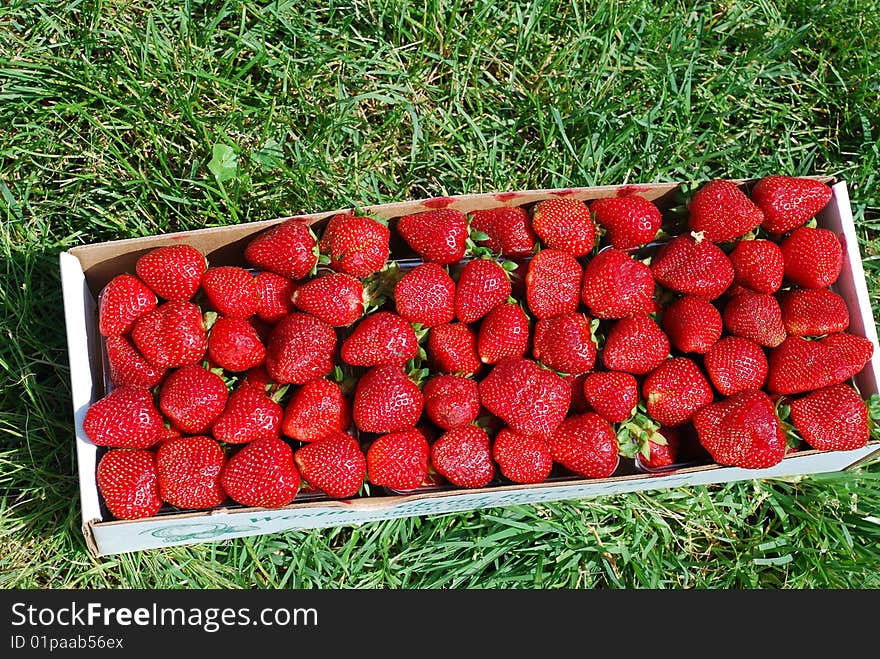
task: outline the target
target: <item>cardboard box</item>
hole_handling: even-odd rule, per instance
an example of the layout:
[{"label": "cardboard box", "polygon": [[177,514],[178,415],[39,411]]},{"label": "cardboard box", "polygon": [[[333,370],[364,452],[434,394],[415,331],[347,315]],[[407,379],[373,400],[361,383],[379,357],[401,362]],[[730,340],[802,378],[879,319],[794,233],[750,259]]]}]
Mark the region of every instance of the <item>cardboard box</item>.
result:
[{"label": "cardboard box", "polygon": [[[438,514],[498,506],[575,499],[633,491],[836,471],[851,468],[880,454],[880,441],[857,450],[840,452],[800,451],[770,469],[753,470],[707,465],[683,468],[655,475],[621,467],[612,478],[593,480],[572,477],[534,485],[499,485],[477,490],[451,489],[396,495],[388,494],[343,501],[298,499],[282,509],[264,509],[229,506],[209,511],[190,513],[161,512],[156,517],[131,521],[108,521],[96,488],[96,465],[100,450],[85,437],[82,424],[87,407],[104,395],[101,337],[97,331],[96,295],[115,274],[133,271],[137,258],[152,248],[187,241],[205,253],[211,265],[242,264],[242,249],[253,235],[287,218],[83,246],[61,253],[60,262],[69,353],[84,536],[91,553],[101,555],[299,529],[334,526],[393,518]],[[833,183],[833,197],[817,221],[841,236],[845,247],[845,264],[836,288],[846,301],[852,316],[849,332],[871,339],[875,347],[873,359],[854,380],[865,397],[877,392],[880,381],[880,352],[845,182]],[[678,183],[466,195],[372,206],[363,210],[388,218],[450,205],[464,212],[505,205],[529,205],[549,197],[566,196],[587,200],[634,191],[664,207],[675,205]],[[342,210],[298,216],[307,223],[319,223]],[[748,187],[753,181],[739,181]],[[834,179],[819,177],[832,184]]]}]

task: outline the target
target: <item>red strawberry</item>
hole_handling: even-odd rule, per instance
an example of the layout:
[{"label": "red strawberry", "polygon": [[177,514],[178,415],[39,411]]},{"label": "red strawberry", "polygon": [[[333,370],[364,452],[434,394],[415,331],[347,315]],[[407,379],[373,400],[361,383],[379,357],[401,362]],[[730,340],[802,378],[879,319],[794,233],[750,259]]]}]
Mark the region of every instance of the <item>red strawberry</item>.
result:
[{"label": "red strawberry", "polygon": [[670,350],[669,339],[652,318],[644,313],[617,320],[608,332],[602,355],[604,366],[610,370],[622,371],[639,375],[645,374],[653,370],[666,360]]},{"label": "red strawberry", "polygon": [[96,481],[98,489],[108,509],[115,518],[122,519],[136,519],[150,517],[156,514],[163,504],[159,494],[158,475],[154,452],[142,450],[113,449],[104,454],[98,463]]},{"label": "red strawberry", "polygon": [[802,289],[786,291],[779,294],[778,299],[781,311],[782,321],[788,334],[799,336],[820,336],[844,331],[849,327],[850,318],[847,306],[842,297],[830,290],[823,289]]},{"label": "red strawberry", "polygon": [[689,228],[695,232],[702,232],[705,239],[714,243],[731,241],[757,228],[765,218],[762,212],[733,182],[718,179],[708,182],[696,192],[689,205]]},{"label": "red strawberry", "polygon": [[417,428],[380,436],[371,444],[366,455],[368,479],[372,484],[402,491],[412,490],[419,487],[427,477],[430,458],[430,447],[424,436]]},{"label": "red strawberry", "polygon": [[584,395],[588,404],[598,414],[611,423],[621,423],[632,416],[638,404],[639,394],[638,382],[634,376],[628,373],[614,371],[590,373],[584,381],[583,386]]},{"label": "red strawberry", "polygon": [[554,198],[539,202],[532,210],[532,228],[547,248],[565,251],[576,257],[584,256],[592,250],[596,232],[588,206],[584,201],[570,198]]},{"label": "red strawberry", "polygon": [[560,250],[545,249],[533,257],[529,264],[525,280],[526,286],[526,296],[529,308],[536,317],[543,318],[576,311],[580,301],[582,270],[580,264],[572,255]]},{"label": "red strawberry", "polygon": [[208,340],[208,357],[219,366],[227,370],[235,372],[245,371],[260,365],[264,362],[266,352],[265,348],[253,326],[246,319],[221,317],[214,322],[211,328]]},{"label": "red strawberry", "polygon": [[815,391],[791,403],[790,408],[791,420],[803,438],[812,448],[820,450],[852,450],[865,446],[869,439],[869,417],[866,403],[853,388],[845,384],[839,384]]},{"label": "red strawberry", "polygon": [[632,259],[626,252],[615,249],[605,249],[593,258],[585,267],[581,292],[581,298],[594,316],[605,319],[619,318],[638,313],[649,313],[655,310],[653,297],[654,291],[654,277],[649,267],[643,263]]},{"label": "red strawberry", "polygon": [[531,227],[531,220],[526,210],[521,207],[500,207],[489,209],[472,211],[470,215],[470,225],[472,229],[486,234],[487,239],[479,242],[494,252],[507,257],[521,257],[531,254],[534,248],[535,237]]},{"label": "red strawberry", "polygon": [[773,402],[765,393],[755,390],[745,390],[719,402],[705,406],[693,415],[693,422],[700,442],[710,453],[714,461],[720,464],[750,469],[766,468],[775,465],[783,459],[786,449],[786,439],[775,413]]},{"label": "red strawberry", "polygon": [[479,427],[469,425],[447,431],[431,446],[431,462],[435,470],[454,485],[465,488],[482,488],[489,484],[495,476],[495,472],[488,435]]},{"label": "red strawberry", "polygon": [[508,428],[504,428],[497,434],[492,447],[492,455],[502,475],[506,478],[516,483],[539,483],[545,481],[549,476],[553,467],[553,461],[546,437],[521,435]]},{"label": "red strawberry", "polygon": [[244,258],[252,266],[295,280],[305,278],[317,263],[317,240],[307,225],[296,219],[289,219],[256,236],[248,245],[244,252]]},{"label": "red strawberry", "polygon": [[839,332],[813,342],[797,336],[790,336],[770,353],[767,389],[772,394],[794,394],[818,389],[843,382],[861,371],[873,354],[873,344],[865,338]]},{"label": "red strawberry", "polygon": [[264,366],[259,366],[247,371],[242,378],[242,383],[252,387],[262,392],[273,392],[277,389],[277,385],[270,378]]},{"label": "red strawberry", "polygon": [[363,319],[355,328],[343,344],[340,353],[343,361],[353,366],[402,365],[417,356],[419,348],[417,336],[411,324],[396,314],[384,311],[379,311]]},{"label": "red strawberry", "polygon": [[473,329],[468,325],[461,323],[450,323],[432,328],[429,333],[427,349],[427,356],[433,369],[442,373],[460,373],[468,375],[476,374],[482,368],[482,364],[477,353],[477,338]]},{"label": "red strawberry", "polygon": [[712,402],[713,398],[712,388],[699,368],[694,362],[686,358],[674,358],[666,361],[648,376],[643,383],[642,391],[648,414],[662,425],[677,426],[689,421],[696,410]]},{"label": "red strawberry", "polygon": [[466,216],[460,211],[450,208],[444,208],[403,216],[398,221],[397,230],[411,248],[425,260],[443,265],[459,262],[464,257],[468,233]]},{"label": "red strawberry", "polygon": [[358,279],[343,273],[331,273],[314,278],[304,283],[293,293],[292,300],[300,310],[311,314],[333,327],[341,327],[350,325],[363,316],[365,308],[365,300],[363,286]]},{"label": "red strawberry", "polygon": [[578,373],[590,371],[595,367],[597,352],[589,318],[582,314],[573,313],[538,320],[535,329],[533,356],[545,366],[564,373]]},{"label": "red strawberry", "polygon": [[136,277],[126,274],[120,274],[113,278],[101,291],[98,302],[99,330],[103,336],[120,336],[129,332],[136,320],[156,308],[157,304],[156,296],[150,288]]},{"label": "red strawberry", "polygon": [[433,327],[450,322],[455,318],[454,300],[455,296],[455,283],[443,267],[435,263],[424,263],[405,274],[394,288],[394,295],[397,312],[405,319],[413,323],[419,323],[425,327]]},{"label": "red strawberry", "polygon": [[769,294],[753,293],[745,293],[731,297],[724,309],[723,316],[724,326],[731,334],[750,339],[765,347],[776,347],[786,338],[786,332],[782,320],[781,310],[775,297]]},{"label": "red strawberry", "polygon": [[661,428],[647,440],[647,456],[641,453],[637,455],[638,462],[644,467],[651,469],[660,469],[674,465],[678,459],[680,444],[680,437],[676,428]]},{"label": "red strawberry", "polygon": [[824,288],[830,286],[838,279],[843,263],[843,253],[841,244],[837,236],[831,230],[809,227],[800,227],[781,243],[780,247],[783,255],[785,278],[803,288]]},{"label": "red strawberry", "polygon": [[290,279],[270,272],[264,271],[259,273],[253,278],[258,294],[258,301],[256,313],[261,320],[273,324],[291,312],[294,308],[292,296],[297,287]]},{"label": "red strawberry", "polygon": [[548,437],[548,444],[553,460],[559,463],[572,472],[587,478],[606,478],[611,476],[616,469],[619,461],[617,440],[614,432],[608,421],[593,412],[569,417]]},{"label": "red strawberry", "polygon": [[223,412],[213,425],[212,434],[216,440],[231,444],[242,444],[268,437],[278,437],[280,433],[283,411],[280,405],[269,397],[265,393],[246,385],[240,385],[230,396]]},{"label": "red strawberry", "polygon": [[662,319],[662,325],[672,345],[681,352],[705,354],[721,336],[723,328],[722,316],[712,303],[703,298],[687,295],[676,300],[665,309]]},{"label": "red strawberry", "polygon": [[467,262],[463,267],[457,283],[455,295],[455,307],[457,319],[464,323],[472,323],[480,319],[496,307],[504,303],[511,294],[511,284],[506,270],[496,261],[489,259],[478,259]]},{"label": "red strawberry", "polygon": [[146,449],[158,442],[164,426],[162,417],[154,406],[152,396],[147,388],[135,387],[119,387],[91,405],[86,412],[83,423],[83,430],[92,443],[98,446],[137,449]]},{"label": "red strawberry", "polygon": [[146,253],[137,260],[135,268],[138,277],[151,288],[154,293],[163,299],[186,301],[191,299],[199,288],[202,276],[208,265],[203,254],[189,244],[178,244],[156,248]]},{"label": "red strawberry", "polygon": [[427,382],[423,389],[425,412],[432,422],[444,430],[448,430],[472,423],[480,413],[480,401],[478,384],[473,379],[454,375],[437,375]]},{"label": "red strawberry", "polygon": [[317,441],[336,432],[344,432],[351,424],[351,405],[336,383],[322,378],[317,378],[306,383],[294,393],[287,405],[284,415],[282,426],[283,433],[287,436],[305,442]]},{"label": "red strawberry", "polygon": [[781,286],[784,273],[784,263],[781,249],[777,244],[768,240],[758,239],[740,241],[728,256],[734,269],[734,283],[756,292],[771,294],[776,292]]},{"label": "red strawberry", "polygon": [[199,307],[187,301],[169,301],[138,318],[132,330],[132,340],[142,355],[153,365],[160,368],[173,368],[198,363],[206,353],[207,341],[202,316]]},{"label": "red strawberry", "polygon": [[478,335],[477,352],[482,362],[489,364],[494,364],[506,357],[522,357],[528,349],[530,331],[528,317],[518,304],[509,303],[495,307],[482,321]]},{"label": "red strawberry", "polygon": [[114,337],[107,337],[105,342],[110,379],[115,387],[129,386],[152,387],[160,382],[166,371],[165,369],[153,367],[123,335]]},{"label": "red strawberry", "polygon": [[359,278],[363,278],[384,268],[389,255],[390,232],[387,226],[372,218],[347,214],[339,214],[330,219],[325,229],[320,242],[321,251],[329,257],[330,265],[333,269]]},{"label": "red strawberry", "polygon": [[590,407],[585,397],[584,390],[584,383],[589,374],[587,373],[581,373],[579,374],[569,374],[562,376],[564,381],[568,384],[571,390],[571,400],[569,408],[569,412],[579,414],[590,411]]},{"label": "red strawberry", "polygon": [[771,233],[779,235],[800,227],[825,207],[832,195],[832,189],[824,183],[810,179],[776,175],[763,178],[752,188],[751,197],[754,202],[765,213],[762,227]]},{"label": "red strawberry", "polygon": [[337,335],[331,326],[309,314],[301,313],[292,313],[280,321],[272,331],[267,342],[266,367],[271,378],[279,383],[303,384],[312,379],[324,376],[331,372],[335,364],[334,357],[336,350]]},{"label": "red strawberry", "polygon": [[197,434],[206,432],[222,413],[228,398],[226,384],[220,376],[197,365],[183,367],[171,373],[163,383],[159,392],[159,406],[162,411],[173,423],[175,427],[187,433]]},{"label": "red strawberry", "polygon": [[316,442],[307,444],[295,452],[294,460],[303,478],[312,486],[322,491],[332,498],[349,498],[355,496],[362,487],[366,472],[366,459],[357,441],[349,435],[342,433],[334,433]]},{"label": "red strawberry", "polygon": [[268,437],[249,443],[229,459],[221,474],[221,484],[229,496],[237,503],[247,506],[270,508],[282,507],[292,502],[298,493],[301,481],[299,473],[294,462],[294,455],[290,446],[279,438]]},{"label": "red strawberry", "polygon": [[700,296],[710,300],[720,296],[734,280],[734,271],[730,261],[723,251],[715,244],[707,240],[698,240],[688,234],[683,234],[671,240],[658,250],[652,260],[651,269],[657,282],[674,291]]},{"label": "red strawberry", "polygon": [[237,318],[249,318],[256,314],[259,303],[259,294],[253,275],[245,269],[232,266],[209,268],[203,275],[201,285],[207,297],[212,308],[222,315]]},{"label": "red strawberry", "polygon": [[736,336],[722,338],[712,346],[705,356],[704,365],[713,385],[723,396],[729,396],[744,390],[762,388],[767,379],[768,363],[764,352],[758,344],[748,339]]},{"label": "red strawberry", "polygon": [[422,394],[417,385],[411,381],[399,366],[378,366],[372,368],[360,378],[356,387],[352,412],[354,423],[362,432],[384,433],[397,432],[414,427],[422,413],[424,403]]},{"label": "red strawberry", "polygon": [[589,206],[595,222],[606,230],[609,242],[614,248],[623,250],[644,245],[654,240],[662,222],[662,217],[658,208],[650,201],[637,195],[630,195],[622,197],[611,197],[594,200]]},{"label": "red strawberry", "polygon": [[226,463],[226,458],[219,444],[212,437],[202,436],[190,436],[165,441],[159,447],[156,458],[159,483],[159,492],[162,500],[178,508],[195,509],[208,509],[223,503],[227,496],[220,482],[220,475]]}]

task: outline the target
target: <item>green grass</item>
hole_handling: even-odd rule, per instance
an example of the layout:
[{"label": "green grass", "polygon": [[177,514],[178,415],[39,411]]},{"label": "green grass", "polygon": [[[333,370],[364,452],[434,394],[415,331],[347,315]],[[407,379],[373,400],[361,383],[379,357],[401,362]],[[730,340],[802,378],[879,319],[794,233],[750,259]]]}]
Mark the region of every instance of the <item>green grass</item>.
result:
[{"label": "green grass", "polygon": [[[594,2],[397,1],[304,3],[297,0],[163,3],[149,0],[7,1],[0,10],[0,219],[0,587],[437,587],[833,587],[880,587],[880,469],[876,463],[852,473],[672,490],[299,532],[96,559],[87,554],[81,537],[66,348],[56,255],[65,248],[96,241],[271,218],[280,215],[446,194],[542,187],[760,176],[774,172],[838,175],[849,183],[876,319],[880,301],[880,11],[872,0],[711,3]],[[218,179],[208,167],[216,144],[230,146],[236,158]]]}]

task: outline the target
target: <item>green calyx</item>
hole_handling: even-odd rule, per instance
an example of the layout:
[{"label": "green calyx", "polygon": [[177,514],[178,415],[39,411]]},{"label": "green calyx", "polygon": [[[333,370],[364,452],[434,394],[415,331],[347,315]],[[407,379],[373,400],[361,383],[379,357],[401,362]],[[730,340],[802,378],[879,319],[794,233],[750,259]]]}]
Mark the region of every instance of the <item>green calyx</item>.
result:
[{"label": "green calyx", "polygon": [[650,447],[651,443],[662,446],[668,445],[667,439],[659,432],[660,426],[654,420],[650,418],[641,406],[637,406],[629,419],[619,424],[617,432],[618,452],[623,457],[633,458],[639,454],[647,460],[650,456]]}]

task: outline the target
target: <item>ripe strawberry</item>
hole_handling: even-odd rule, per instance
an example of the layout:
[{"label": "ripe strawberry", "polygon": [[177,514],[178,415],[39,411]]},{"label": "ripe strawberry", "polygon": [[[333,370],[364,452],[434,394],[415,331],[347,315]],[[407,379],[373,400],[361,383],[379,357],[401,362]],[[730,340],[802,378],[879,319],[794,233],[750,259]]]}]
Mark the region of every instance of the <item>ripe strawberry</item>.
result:
[{"label": "ripe strawberry", "polygon": [[221,485],[230,497],[237,503],[247,506],[270,508],[279,508],[292,502],[299,490],[301,479],[295,464],[293,451],[289,445],[278,438],[269,437],[250,442],[229,459],[221,474]]},{"label": "ripe strawberry", "polygon": [[608,332],[602,355],[603,364],[609,370],[622,371],[639,375],[649,373],[665,361],[670,349],[669,339],[648,314],[639,314],[616,321]]},{"label": "ripe strawberry", "polygon": [[545,481],[549,476],[553,467],[553,461],[546,437],[521,435],[508,428],[504,428],[497,434],[492,447],[492,455],[502,475],[506,478],[516,483],[539,483]]},{"label": "ripe strawberry", "polygon": [[450,208],[444,208],[403,216],[398,220],[397,230],[411,248],[426,261],[444,265],[459,262],[464,257],[468,233],[466,216],[460,211]]},{"label": "ripe strawberry", "polygon": [[576,257],[584,256],[592,250],[596,232],[588,206],[584,201],[570,198],[552,198],[540,202],[532,209],[532,228],[547,248],[563,250]]},{"label": "ripe strawberry", "polygon": [[583,385],[583,390],[586,401],[594,411],[611,423],[621,423],[632,416],[638,403],[639,397],[638,383],[635,377],[629,373],[614,371],[592,373],[586,376]]},{"label": "ripe strawberry", "polygon": [[160,382],[167,369],[152,366],[124,336],[106,337],[105,342],[110,380],[115,387],[129,386],[152,387]]},{"label": "ripe strawberry", "polygon": [[461,373],[467,375],[477,374],[482,369],[482,364],[477,353],[477,338],[473,329],[465,324],[456,322],[435,327],[430,330],[428,338],[427,353],[429,362],[434,370],[443,373]]},{"label": "ripe strawberry", "polygon": [[379,311],[364,318],[355,328],[343,344],[340,353],[343,361],[353,366],[402,365],[417,356],[419,348],[417,336],[411,324],[396,314],[385,311]]},{"label": "ripe strawberry", "polygon": [[657,282],[676,292],[700,296],[710,300],[720,296],[734,280],[734,271],[730,261],[723,251],[712,242],[702,239],[698,240],[688,234],[683,234],[671,240],[658,250],[652,260],[651,269]]},{"label": "ripe strawberry", "polygon": [[758,344],[746,338],[730,336],[721,339],[712,346],[705,356],[704,365],[711,381],[719,393],[725,396],[729,396],[744,390],[762,388],[766,382],[768,371],[768,363],[764,352]]},{"label": "ripe strawberry", "polygon": [[841,244],[837,236],[831,230],[809,227],[799,227],[779,245],[783,254],[785,278],[803,288],[824,288],[830,286],[838,279],[843,263],[843,253]]},{"label": "ripe strawberry", "polygon": [[455,307],[457,319],[464,323],[472,323],[482,318],[494,308],[504,303],[511,294],[511,284],[506,270],[496,261],[489,259],[475,259],[465,264],[462,269],[457,283],[455,295]]},{"label": "ripe strawberry", "polygon": [[562,376],[564,381],[568,384],[571,390],[571,401],[569,407],[569,412],[575,414],[580,414],[591,410],[584,394],[584,383],[589,374],[587,373],[581,373],[579,374],[569,374]]},{"label": "ripe strawberry", "polygon": [[765,393],[757,390],[744,390],[718,402],[705,406],[693,415],[693,423],[696,429],[699,441],[709,452],[713,460],[719,464],[751,469],[766,468],[779,463],[785,455],[786,439],[775,413],[773,402]]},{"label": "ripe strawberry", "polygon": [[477,343],[477,351],[481,361],[488,364],[494,364],[506,357],[522,357],[528,350],[530,332],[528,318],[522,308],[517,304],[510,303],[497,306],[482,320],[479,331]]},{"label": "ripe strawberry", "polygon": [[751,198],[764,214],[763,228],[771,233],[779,235],[800,227],[825,207],[832,195],[832,189],[824,183],[810,179],[776,175],[763,178],[752,189]]},{"label": "ripe strawberry", "polygon": [[521,207],[498,207],[490,209],[471,211],[470,216],[470,225],[472,229],[486,234],[487,239],[478,243],[484,245],[492,251],[506,257],[521,257],[531,254],[534,248],[535,237],[531,227],[531,220],[526,210]]},{"label": "ripe strawberry", "polygon": [[268,437],[278,437],[280,434],[283,411],[280,405],[264,393],[244,384],[238,387],[229,397],[225,409],[213,425],[212,434],[217,441],[233,444],[243,444]]},{"label": "ripe strawberry", "polygon": [[481,402],[485,408],[505,422],[513,430],[521,434],[546,434],[552,432],[565,418],[571,399],[571,386],[553,372],[542,368],[533,361],[523,358],[507,358],[498,363],[479,385]]},{"label": "ripe strawberry", "polygon": [[590,319],[583,314],[573,313],[538,320],[535,329],[533,355],[535,359],[550,368],[563,373],[580,373],[590,371],[595,367],[597,352],[593,337]]},{"label": "ripe strawberry", "polygon": [[815,391],[791,403],[790,412],[792,422],[803,438],[812,448],[820,450],[852,450],[865,446],[870,436],[868,410],[865,402],[853,388],[845,384],[839,384]]},{"label": "ripe strawberry", "polygon": [[272,331],[267,342],[266,365],[267,371],[272,379],[279,383],[303,384],[311,379],[325,376],[333,370],[337,339],[332,327],[312,315],[304,313],[292,313],[280,321]]},{"label": "ripe strawberry", "polygon": [[643,263],[632,259],[626,252],[615,249],[605,249],[593,258],[587,265],[584,271],[581,293],[581,298],[595,317],[606,319],[619,318],[638,313],[649,313],[655,310],[654,297],[654,278],[650,268]]},{"label": "ripe strawberry", "polygon": [[689,228],[695,232],[702,232],[705,239],[714,243],[731,241],[757,228],[765,218],[762,212],[733,182],[719,179],[708,182],[695,193],[689,205]]},{"label": "ripe strawberry", "polygon": [[120,274],[113,278],[101,291],[98,302],[99,326],[100,334],[104,336],[120,336],[129,332],[136,320],[156,308],[157,304],[156,296],[150,288],[136,277],[126,274]]},{"label": "ripe strawberry", "polygon": [[662,326],[672,345],[681,352],[705,354],[720,338],[723,328],[722,316],[714,305],[706,299],[695,296],[687,295],[676,300],[665,309],[662,319]]},{"label": "ripe strawberry", "polygon": [[527,302],[532,314],[539,318],[544,318],[576,311],[580,301],[582,270],[577,260],[570,254],[562,250],[545,249],[533,257],[529,264],[525,280]]},{"label": "ripe strawberry", "polygon": [[158,476],[154,452],[141,450],[114,449],[105,453],[98,464],[96,479],[97,487],[104,500],[106,506],[113,516],[119,519],[136,519],[150,517],[156,514],[162,506],[162,501],[159,495]]},{"label": "ripe strawberry", "polygon": [[273,393],[278,389],[278,385],[271,380],[264,366],[258,366],[247,371],[242,378],[242,384],[250,386],[264,393]]},{"label": "ripe strawberry", "polygon": [[202,278],[201,286],[207,297],[211,307],[219,313],[225,316],[245,319],[255,315],[259,302],[259,294],[253,275],[243,268],[231,266],[224,266],[207,269]]},{"label": "ripe strawberry", "polygon": [[478,384],[474,380],[466,377],[454,375],[436,375],[424,385],[423,391],[425,411],[430,420],[444,430],[448,430],[472,423],[478,416],[481,410]]},{"label": "ripe strawberry", "polygon": [[207,267],[207,262],[203,254],[187,243],[160,247],[147,252],[137,260],[135,268],[138,277],[151,288],[156,295],[167,300],[187,301],[193,297],[200,286],[201,278]]},{"label": "ripe strawberry", "polygon": [[317,263],[317,240],[307,225],[296,219],[289,219],[271,228],[252,239],[244,251],[244,259],[252,266],[295,280],[301,279],[307,276]]},{"label": "ripe strawberry", "polygon": [[365,298],[362,284],[358,279],[343,273],[331,273],[306,281],[293,294],[292,299],[296,307],[303,311],[311,314],[333,327],[349,326],[363,316],[365,309]]},{"label": "ripe strawberry", "polygon": [[317,441],[333,433],[346,431],[351,423],[351,404],[336,383],[322,378],[317,378],[307,382],[293,394],[285,410],[281,429],[285,435],[304,442]]},{"label": "ripe strawberry", "polygon": [[91,405],[86,412],[83,423],[83,431],[92,443],[99,446],[135,449],[146,449],[158,442],[164,426],[162,417],[154,406],[152,397],[148,389],[137,387],[119,387]]},{"label": "ripe strawberry", "polygon": [[226,384],[220,376],[197,365],[189,365],[170,373],[159,390],[159,407],[178,429],[186,433],[197,434],[206,432],[222,413],[228,398]]},{"label": "ripe strawberry", "polygon": [[206,353],[207,342],[203,319],[199,307],[187,301],[168,301],[137,319],[132,330],[132,340],[142,355],[154,366],[161,368],[173,368],[198,363]]},{"label": "ripe strawberry", "polygon": [[382,435],[371,444],[366,455],[368,479],[372,484],[402,491],[412,490],[419,487],[427,477],[430,458],[430,447],[424,435],[416,428],[404,431]]},{"label": "ripe strawberry", "polygon": [[383,268],[389,256],[390,231],[386,225],[372,218],[347,214],[339,214],[330,219],[325,229],[320,242],[320,250],[329,257],[330,265],[334,270],[359,278],[363,278]]},{"label": "ripe strawberry", "polygon": [[322,491],[332,498],[349,498],[355,496],[362,486],[366,473],[366,459],[357,441],[352,437],[344,433],[334,433],[316,442],[307,444],[296,451],[294,455],[294,460],[303,478],[312,486]]},{"label": "ripe strawberry", "polygon": [[219,444],[209,436],[189,436],[169,440],[160,444],[156,458],[160,496],[162,500],[178,508],[193,509],[208,509],[223,503],[227,497],[220,481],[220,475],[226,463],[226,458]]},{"label": "ripe strawberry", "polygon": [[662,425],[677,426],[689,421],[696,410],[712,402],[713,398],[712,388],[700,369],[692,360],[685,358],[674,358],[666,361],[651,373],[643,382],[642,391],[648,414]]},{"label": "ripe strawberry", "polygon": [[781,344],[770,352],[767,390],[773,394],[794,394],[813,390],[841,383],[858,373],[873,355],[873,344],[866,339],[845,333],[838,333],[813,341],[791,335]]},{"label": "ripe strawberry", "polygon": [[734,269],[734,283],[755,292],[771,294],[776,292],[781,286],[784,273],[784,263],[781,248],[775,243],[769,240],[757,239],[740,241],[728,256]]},{"label": "ripe strawberry", "polygon": [[264,362],[266,352],[265,348],[253,326],[246,320],[239,318],[219,317],[212,325],[208,339],[208,355],[212,362],[227,370],[235,372],[245,371],[260,365]]},{"label": "ripe strawberry", "polygon": [[559,463],[572,472],[587,478],[606,478],[611,476],[616,469],[619,461],[617,440],[611,425],[595,412],[570,417],[560,424],[548,438],[548,444],[553,460]]},{"label": "ripe strawberry", "polygon": [[431,461],[434,469],[454,485],[465,488],[482,488],[489,484],[495,476],[495,468],[493,463],[489,437],[480,427],[469,425],[447,431],[431,446]]},{"label": "ripe strawberry", "polygon": [[641,453],[636,456],[640,465],[649,469],[660,469],[674,465],[678,459],[680,444],[680,436],[676,428],[661,427],[658,431],[652,434],[651,438],[647,440],[647,456]]},{"label": "ripe strawberry", "polygon": [[629,195],[622,197],[611,197],[594,200],[590,205],[590,210],[596,223],[605,229],[610,244],[617,249],[624,250],[644,245],[654,240],[662,224],[662,217],[658,208],[650,201],[637,195]]},{"label": "ripe strawberry", "polygon": [[788,334],[799,336],[817,336],[842,332],[848,328],[850,320],[848,309],[842,297],[830,290],[823,289],[801,289],[782,292],[778,296],[782,320]]},{"label": "ripe strawberry", "polygon": [[256,274],[254,281],[258,295],[258,301],[256,313],[261,320],[273,324],[291,312],[294,308],[292,296],[296,288],[294,282],[287,278],[267,271],[263,271]]},{"label": "ripe strawberry", "polygon": [[753,293],[745,293],[731,297],[724,308],[723,317],[724,325],[728,332],[734,335],[750,339],[765,347],[776,347],[785,339],[786,333],[779,305],[775,297],[769,294]]},{"label": "ripe strawberry", "polygon": [[364,432],[383,433],[398,432],[415,426],[422,412],[424,403],[422,394],[417,385],[411,381],[399,366],[375,366],[361,377],[356,387],[352,412],[352,417],[357,428]]},{"label": "ripe strawberry", "polygon": [[441,265],[434,263],[425,263],[404,274],[394,289],[394,295],[397,312],[402,317],[412,323],[418,323],[429,328],[451,322],[455,317],[454,299],[455,295],[455,282]]}]

